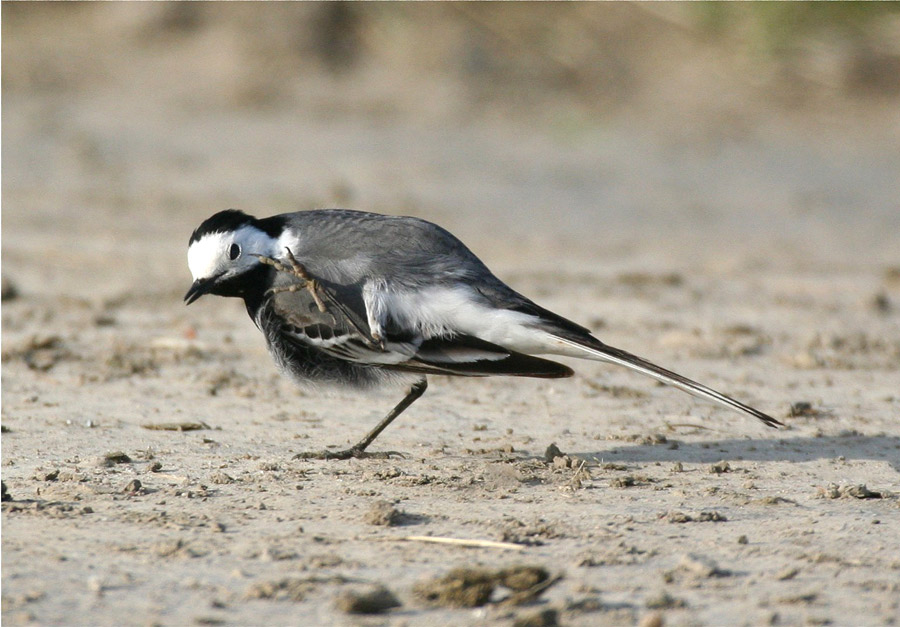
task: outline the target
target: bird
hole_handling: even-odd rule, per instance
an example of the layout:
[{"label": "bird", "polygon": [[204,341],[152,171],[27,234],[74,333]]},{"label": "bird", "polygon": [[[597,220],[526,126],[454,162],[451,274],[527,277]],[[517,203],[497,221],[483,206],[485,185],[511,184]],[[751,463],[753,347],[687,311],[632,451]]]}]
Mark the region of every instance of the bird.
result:
[{"label": "bird", "polygon": [[348,449],[297,454],[297,458],[342,459],[382,456],[366,450],[388,425],[426,392],[428,374],[479,377],[502,375],[541,378],[565,378],[575,374],[570,367],[546,357],[555,355],[601,361],[625,367],[693,395],[755,417],[772,428],[783,424],[775,418],[713,389],[597,339],[590,330],[535,303],[499,280],[471,250],[446,229],[424,219],[343,209],[316,209],[258,218],[236,209],[227,209],[208,217],[190,236],[187,258],[193,281],[183,300],[189,305],[206,294],[243,299],[248,314],[263,335],[277,369],[300,384],[371,389],[391,384],[408,386],[406,394],[365,437]]}]

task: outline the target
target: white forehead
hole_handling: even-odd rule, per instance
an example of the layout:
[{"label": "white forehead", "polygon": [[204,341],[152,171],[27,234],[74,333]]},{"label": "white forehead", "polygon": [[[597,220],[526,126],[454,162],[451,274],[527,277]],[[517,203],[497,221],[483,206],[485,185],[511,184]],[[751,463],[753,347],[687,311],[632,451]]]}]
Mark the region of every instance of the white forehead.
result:
[{"label": "white forehead", "polygon": [[[203,236],[188,247],[188,265],[194,280],[209,278],[235,267],[256,262],[250,253],[260,254],[270,256],[276,247],[275,240],[262,231],[250,225],[245,225],[235,231],[209,233]],[[237,264],[232,263],[229,257],[229,248],[234,243],[240,244],[242,251],[241,258]]]},{"label": "white forehead", "polygon": [[223,233],[218,232],[205,235],[190,245],[188,251],[188,266],[194,279],[208,278],[218,273],[223,266],[227,250],[234,238],[234,232]]}]

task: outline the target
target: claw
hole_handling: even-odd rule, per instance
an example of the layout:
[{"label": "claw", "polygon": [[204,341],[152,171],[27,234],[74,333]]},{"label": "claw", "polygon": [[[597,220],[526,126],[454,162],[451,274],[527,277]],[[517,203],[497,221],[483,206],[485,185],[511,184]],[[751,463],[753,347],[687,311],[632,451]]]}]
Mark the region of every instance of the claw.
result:
[{"label": "claw", "polygon": [[318,281],[311,276],[303,265],[298,262],[290,249],[286,247],[285,249],[287,258],[291,266],[287,266],[275,259],[257,254],[255,255],[261,263],[274,267],[277,271],[291,274],[300,280],[300,284],[283,287],[275,287],[268,290],[266,294],[276,294],[284,292],[294,292],[303,289],[307,289],[310,293],[320,312],[327,313],[327,309],[318,292],[319,285]]}]

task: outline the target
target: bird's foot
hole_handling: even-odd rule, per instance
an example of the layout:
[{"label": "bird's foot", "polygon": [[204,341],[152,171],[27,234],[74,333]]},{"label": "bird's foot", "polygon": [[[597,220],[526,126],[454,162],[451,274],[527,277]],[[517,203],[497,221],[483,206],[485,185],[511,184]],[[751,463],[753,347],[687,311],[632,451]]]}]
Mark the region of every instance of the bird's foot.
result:
[{"label": "bird's foot", "polygon": [[289,248],[285,248],[286,256],[290,265],[286,265],[275,259],[261,255],[256,255],[261,263],[274,267],[277,271],[291,274],[299,280],[299,284],[283,287],[278,287],[272,288],[267,292],[274,294],[285,292],[292,292],[304,289],[309,291],[319,310],[323,313],[327,311],[326,307],[318,292],[319,285],[316,279],[312,277],[303,265],[299,263]]},{"label": "bird's foot", "polygon": [[354,458],[357,459],[389,459],[395,457],[405,457],[402,453],[395,451],[388,451],[368,452],[357,447],[352,447],[347,449],[334,451],[330,450],[303,452],[298,453],[293,456],[293,459],[343,460]]}]

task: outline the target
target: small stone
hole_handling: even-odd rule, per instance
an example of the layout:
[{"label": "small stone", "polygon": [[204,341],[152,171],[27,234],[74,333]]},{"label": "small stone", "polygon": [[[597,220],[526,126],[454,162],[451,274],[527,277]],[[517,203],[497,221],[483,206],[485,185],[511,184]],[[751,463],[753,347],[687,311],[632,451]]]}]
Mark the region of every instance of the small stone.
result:
[{"label": "small stone", "polygon": [[221,471],[217,471],[210,476],[211,483],[216,484],[229,484],[234,483],[234,479],[226,473]]},{"label": "small stone", "polygon": [[131,459],[126,453],[119,451],[109,453],[98,459],[97,465],[101,467],[111,467],[120,464],[131,463]]},{"label": "small stone", "polygon": [[0,278],[0,300],[5,301],[13,300],[19,296],[19,292],[18,287],[5,275]]},{"label": "small stone", "polygon": [[276,561],[285,561],[297,559],[300,555],[295,551],[277,546],[268,546],[267,545],[260,556],[260,560],[269,562]]},{"label": "small stone", "polygon": [[710,468],[710,473],[715,474],[721,474],[731,472],[731,468],[728,462],[723,460],[711,465]]},{"label": "small stone", "polygon": [[884,494],[869,490],[865,484],[861,484],[844,486],[839,486],[831,482],[827,487],[817,487],[817,497],[822,498],[834,499],[841,498],[874,499],[879,499],[884,498]]},{"label": "small stone", "polygon": [[664,627],[665,623],[663,616],[660,612],[653,612],[642,617],[638,624],[638,627]]},{"label": "small stone", "polygon": [[677,599],[664,590],[657,595],[649,597],[645,602],[645,606],[649,609],[668,609],[685,607],[686,605],[685,601],[681,599]]},{"label": "small stone", "polygon": [[513,627],[557,627],[559,624],[559,614],[558,610],[551,608],[547,608],[528,614],[526,614],[516,618],[513,623]]},{"label": "small stone", "polygon": [[124,488],[123,492],[128,493],[136,493],[142,490],[142,485],[141,481],[137,479],[133,479]]},{"label": "small stone", "polygon": [[682,512],[676,511],[671,511],[663,514],[660,518],[665,518],[671,523],[682,523],[693,522],[694,519],[690,516]]},{"label": "small stone", "polygon": [[496,579],[490,571],[479,569],[458,568],[451,571],[445,576],[422,582],[414,586],[414,591],[417,596],[430,605],[441,607],[463,608],[480,607],[488,602],[496,586]]},{"label": "small stone", "polygon": [[402,605],[395,595],[382,585],[373,585],[362,589],[356,588],[343,591],[337,599],[336,604],[337,609],[350,614],[380,614]]},{"label": "small stone", "polygon": [[697,519],[700,522],[726,522],[727,518],[719,512],[715,511],[702,511],[699,515]]},{"label": "small stone", "polygon": [[646,436],[639,439],[640,444],[645,445],[658,445],[667,444],[668,440],[666,436],[658,433],[657,433]]},{"label": "small stone", "polygon": [[790,417],[814,417],[818,414],[811,403],[806,401],[798,401],[791,404],[789,412]]},{"label": "small stone", "polygon": [[103,593],[104,587],[102,582],[100,578],[96,576],[91,576],[93,577],[88,578],[87,583],[88,589],[97,596],[101,596]]},{"label": "small stone", "polygon": [[748,537],[745,535],[740,535],[737,540],[738,544],[745,545],[749,543]]},{"label": "small stone", "polygon": [[886,292],[882,291],[874,295],[871,300],[871,307],[878,313],[884,315],[889,314],[892,310],[893,306],[891,301]]},{"label": "small stone", "polygon": [[780,581],[784,581],[793,579],[796,575],[800,572],[798,568],[793,568],[789,567],[784,569],[780,571],[776,574],[776,579]]},{"label": "small stone", "polygon": [[721,569],[715,561],[708,557],[696,554],[685,554],[679,564],[679,568],[701,578],[726,577],[731,576],[731,572],[725,569]]},{"label": "small stone", "polygon": [[831,482],[828,486],[822,487],[821,486],[817,488],[817,497],[819,498],[836,499],[840,497],[841,493],[837,485]]},{"label": "small stone", "polygon": [[545,451],[544,455],[544,459],[547,463],[551,463],[558,457],[564,456],[564,453],[559,449],[555,443],[551,443]]},{"label": "small stone", "polygon": [[523,591],[531,589],[547,580],[551,576],[544,568],[531,566],[515,566],[498,571],[497,576],[498,582],[502,585],[514,591]]},{"label": "small stone", "polygon": [[880,499],[884,496],[880,493],[869,490],[865,484],[859,484],[852,486],[847,486],[844,490],[844,494],[851,497],[861,499]]},{"label": "small stone", "polygon": [[379,500],[374,503],[368,512],[364,515],[363,520],[368,524],[382,526],[394,526],[399,525],[403,517],[403,513],[397,509],[389,501]]}]

